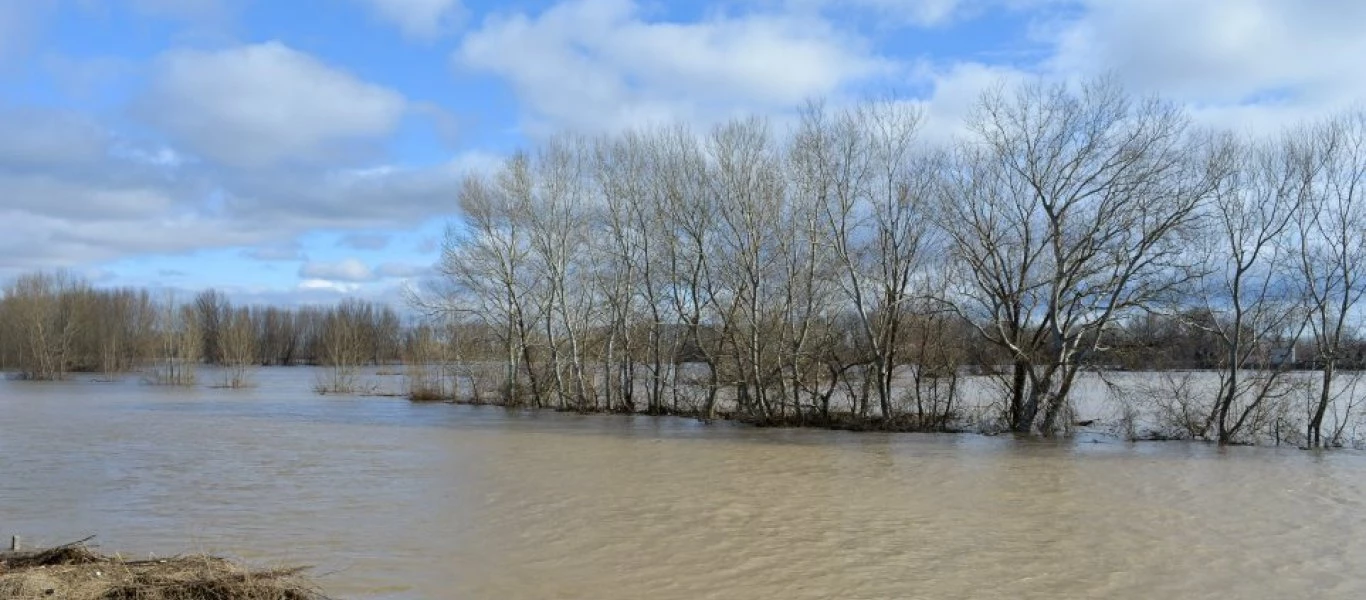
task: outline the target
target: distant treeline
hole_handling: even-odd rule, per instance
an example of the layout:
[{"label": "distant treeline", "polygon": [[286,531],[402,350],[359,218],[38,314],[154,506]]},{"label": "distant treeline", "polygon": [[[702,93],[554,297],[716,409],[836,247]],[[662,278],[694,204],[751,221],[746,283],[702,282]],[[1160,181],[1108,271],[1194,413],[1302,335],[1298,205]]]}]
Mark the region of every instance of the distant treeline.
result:
[{"label": "distant treeline", "polygon": [[5,287],[0,302],[0,368],[27,379],[46,380],[60,379],[72,372],[119,373],[142,370],[189,368],[196,364],[217,365],[238,369],[258,365],[339,365],[379,364],[400,361],[405,333],[398,314],[390,307],[350,298],[335,305],[286,308],[267,306],[235,306],[222,294],[210,289],[185,298],[129,288],[104,289],[66,271],[24,274]]}]

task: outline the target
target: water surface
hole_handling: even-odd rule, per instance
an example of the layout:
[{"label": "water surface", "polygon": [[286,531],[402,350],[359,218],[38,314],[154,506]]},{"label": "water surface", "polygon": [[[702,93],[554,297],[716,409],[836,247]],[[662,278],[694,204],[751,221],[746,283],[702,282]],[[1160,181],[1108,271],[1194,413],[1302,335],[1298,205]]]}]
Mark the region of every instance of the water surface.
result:
[{"label": "water surface", "polygon": [[402,399],[315,395],[310,369],[259,371],[254,390],[160,388],[125,382],[0,383],[0,529],[48,544],[98,534],[105,550],[130,553],[208,551],[261,561],[315,563],[329,592],[347,598],[815,599],[820,598],[1366,598],[1366,456],[1348,452],[1317,454],[1287,449],[1218,448],[1187,443],[1054,443],[985,436],[904,435],[757,429],[676,419],[507,412],[503,409],[411,404]]}]

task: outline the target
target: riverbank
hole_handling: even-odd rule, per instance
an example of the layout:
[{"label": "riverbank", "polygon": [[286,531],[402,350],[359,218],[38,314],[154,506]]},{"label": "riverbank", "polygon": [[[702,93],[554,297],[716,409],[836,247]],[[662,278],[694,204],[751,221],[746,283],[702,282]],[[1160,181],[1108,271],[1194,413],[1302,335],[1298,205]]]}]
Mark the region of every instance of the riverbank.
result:
[{"label": "riverbank", "polygon": [[224,558],[206,555],[187,555],[161,559],[127,560],[117,554],[110,556],[95,551],[83,541],[40,550],[0,552],[0,600],[32,600],[57,598],[69,600],[328,600],[311,580],[304,576],[305,567],[254,569]]}]

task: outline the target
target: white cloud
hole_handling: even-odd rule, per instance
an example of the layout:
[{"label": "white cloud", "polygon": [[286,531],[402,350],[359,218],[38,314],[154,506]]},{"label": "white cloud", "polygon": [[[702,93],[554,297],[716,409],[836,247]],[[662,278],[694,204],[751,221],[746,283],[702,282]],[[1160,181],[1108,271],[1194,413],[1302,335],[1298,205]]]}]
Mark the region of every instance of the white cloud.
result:
[{"label": "white cloud", "polygon": [[884,29],[890,27],[942,28],[992,12],[1007,11],[1020,11],[1068,3],[1076,0],[751,0],[760,5],[778,4],[788,11],[826,14],[844,21],[852,17],[870,18],[877,29]]},{"label": "white cloud", "polygon": [[889,19],[897,24],[906,24],[918,26],[933,26],[947,23],[968,4],[963,0],[788,0],[784,3],[789,9],[804,10],[818,10],[847,13],[852,11],[867,12]]},{"label": "white cloud", "polygon": [[376,270],[376,274],[385,278],[410,278],[419,276],[428,272],[428,267],[424,266],[405,263],[388,262],[379,265]]},{"label": "white cloud", "polygon": [[499,163],[497,155],[482,152],[461,153],[446,163],[429,167],[407,167],[395,165],[379,165],[361,169],[265,171],[235,174],[226,193],[225,209],[235,218],[250,222],[285,223],[297,228],[360,229],[380,229],[410,226],[427,219],[456,211],[455,196],[461,178],[473,169],[487,169]]},{"label": "white cloud", "polygon": [[809,98],[834,94],[889,73],[893,65],[871,54],[863,40],[843,34],[822,20],[778,15],[754,14],[685,23],[647,20],[633,0],[566,0],[535,16],[518,14],[488,18],[479,29],[466,36],[455,58],[468,69],[491,72],[506,78],[542,128],[596,131],[665,120],[708,121],[744,112],[762,112],[791,107]]},{"label": "white cloud", "polygon": [[[371,231],[408,228],[455,210],[454,197],[459,178],[470,169],[494,164],[498,157],[481,153],[462,154],[445,164],[428,167],[377,166],[373,168],[338,171],[315,168],[224,170],[177,159],[174,150],[139,145],[76,126],[77,135],[55,135],[53,143],[35,144],[17,128],[27,125],[40,132],[60,132],[66,117],[56,113],[26,114],[30,119],[8,118],[0,111],[0,277],[31,269],[88,264],[134,256],[181,254],[206,249],[243,247],[243,259],[298,261],[308,260],[295,240],[300,234],[314,229]],[[81,144],[56,144],[54,140],[87,140]],[[43,114],[60,123],[44,123]],[[377,248],[376,239],[362,242]]]},{"label": "white cloud", "polygon": [[453,32],[465,20],[465,10],[460,0],[362,0],[379,17],[396,25],[406,37],[422,41],[431,41]]},{"label": "white cloud", "polygon": [[[340,282],[322,279],[304,279],[297,286],[298,291],[303,292],[328,292],[338,294],[348,294],[358,290],[362,287],[357,283]],[[275,304],[283,304],[280,301]]]},{"label": "white cloud", "polygon": [[241,251],[243,257],[261,261],[287,261],[306,260],[307,258],[298,241],[282,244],[269,244]]},{"label": "white cloud", "polygon": [[180,254],[207,247],[248,246],[259,244],[277,235],[275,231],[191,216],[92,216],[81,218],[59,217],[0,207],[0,278],[28,270],[89,265],[131,256]]},{"label": "white cloud", "polygon": [[1111,72],[1140,91],[1159,93],[1188,104],[1208,123],[1257,128],[1272,127],[1354,103],[1366,95],[1366,36],[1366,4],[1357,0],[1325,0],[1309,3],[1298,0],[1086,0],[1084,11],[1053,26],[1057,53],[1048,64],[1056,74],[1072,76]]},{"label": "white cloud", "polygon": [[173,187],[157,185],[151,182],[123,182],[111,181],[81,182],[47,174],[27,174],[17,175],[0,172],[0,188],[6,196],[0,204],[7,208],[22,209],[35,214],[84,220],[153,218],[158,215],[174,212],[177,204],[177,190]]},{"label": "white cloud", "polygon": [[299,276],[307,280],[318,280],[332,282],[344,282],[355,283],[372,281],[376,279],[376,273],[368,266],[355,258],[349,258],[336,262],[308,262],[300,267]]},{"label": "white cloud", "polygon": [[943,66],[921,65],[918,69],[917,77],[929,82],[931,90],[927,98],[920,102],[924,111],[921,133],[925,139],[935,142],[946,142],[955,136],[966,132],[967,120],[978,103],[983,93],[997,86],[1017,85],[1033,75],[1014,68],[988,65],[970,62],[962,62]]},{"label": "white cloud", "polygon": [[56,165],[97,161],[103,158],[109,137],[105,130],[91,119],[82,115],[60,111],[39,109],[20,109],[0,112],[0,165],[23,166]]},{"label": "white cloud", "polygon": [[275,41],[211,52],[188,50],[174,51],[160,58],[151,90],[140,102],[141,113],[151,122],[200,155],[237,167],[256,167],[285,162],[344,158],[347,151],[391,133],[405,112],[406,101],[403,96],[391,90],[359,80],[352,75]]},{"label": "white cloud", "polygon": [[385,249],[390,244],[391,236],[383,234],[359,233],[352,233],[342,236],[338,241],[337,246],[358,250],[367,250],[372,251]]}]

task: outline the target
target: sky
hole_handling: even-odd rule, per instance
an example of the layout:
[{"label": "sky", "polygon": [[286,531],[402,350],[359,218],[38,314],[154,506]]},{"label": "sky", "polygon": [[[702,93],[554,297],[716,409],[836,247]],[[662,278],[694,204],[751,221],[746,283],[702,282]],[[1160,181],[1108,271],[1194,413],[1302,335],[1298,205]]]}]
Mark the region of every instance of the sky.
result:
[{"label": "sky", "polygon": [[1366,2],[1351,0],[702,0],[0,0],[0,282],[39,269],[68,268],[99,285],[195,290],[213,287],[242,302],[328,303],[346,295],[393,302],[438,260],[444,228],[456,215],[456,183],[468,172],[495,168],[501,158],[559,132],[603,134],[645,125],[682,121],[702,128],[735,116],[761,114],[779,124],[813,98],[834,105],[888,95],[923,104],[927,139],[951,140],[978,95],[992,85],[1032,80],[1069,81],[1109,74],[1138,94],[1156,93],[1184,105],[1199,124],[1261,134],[1361,104],[1366,87]]}]

